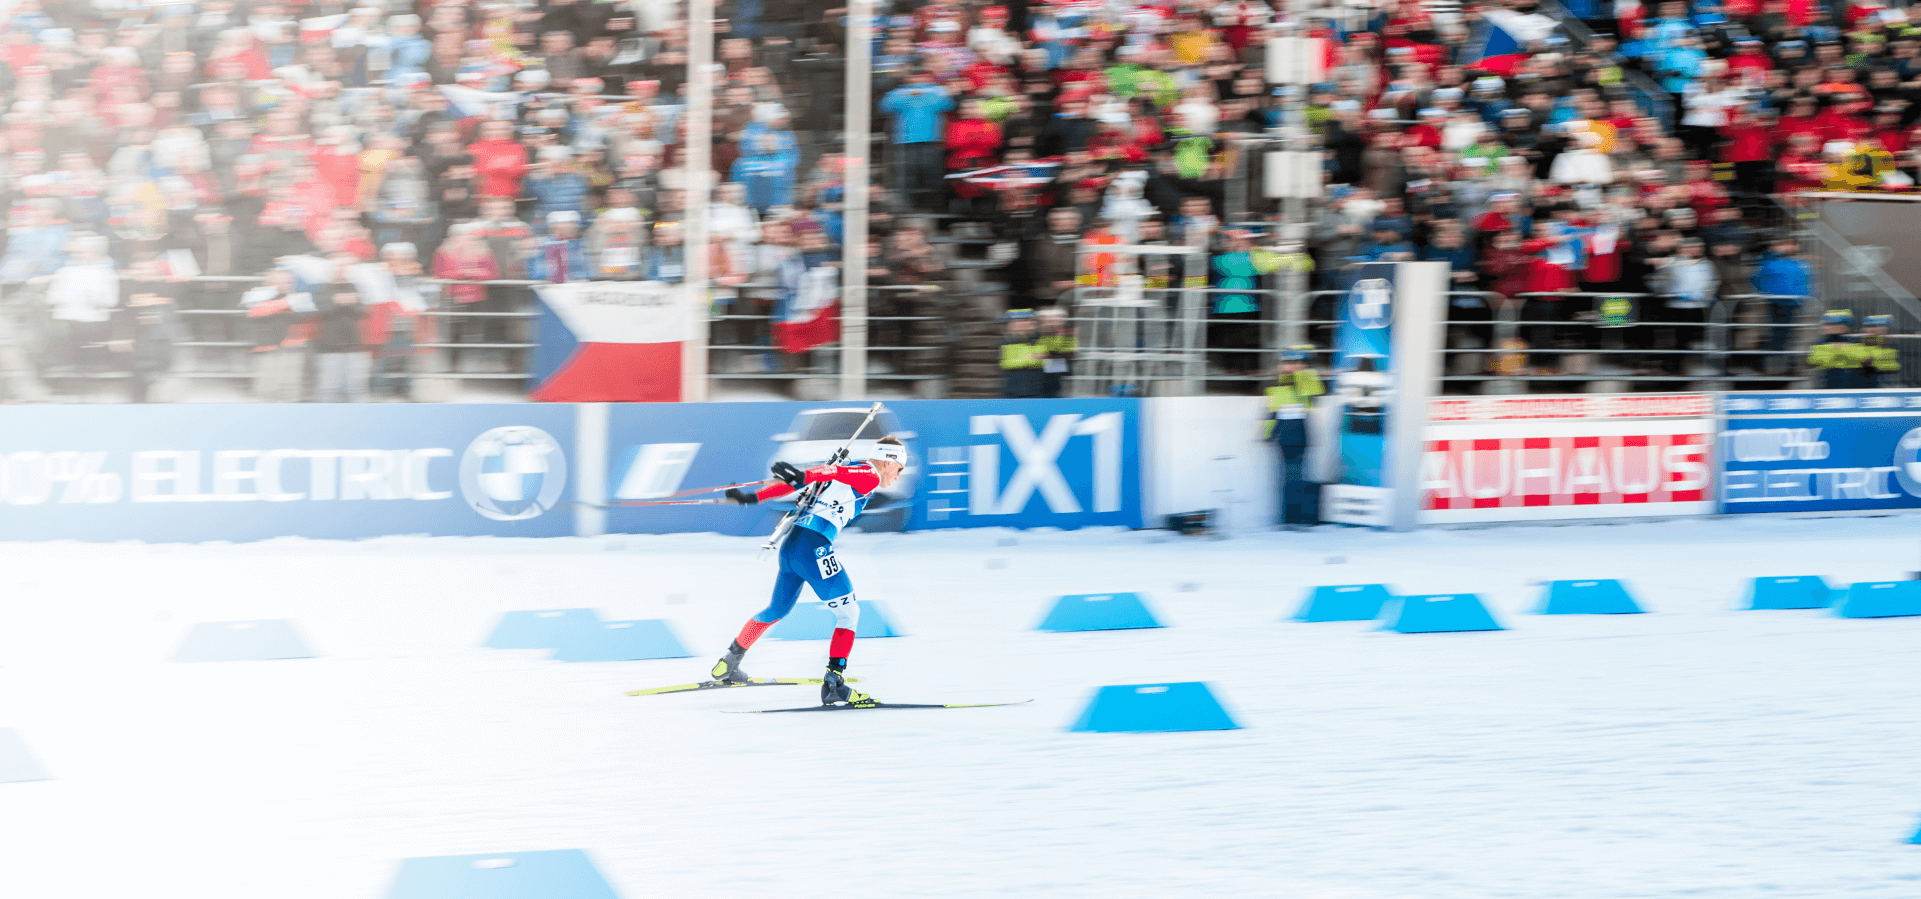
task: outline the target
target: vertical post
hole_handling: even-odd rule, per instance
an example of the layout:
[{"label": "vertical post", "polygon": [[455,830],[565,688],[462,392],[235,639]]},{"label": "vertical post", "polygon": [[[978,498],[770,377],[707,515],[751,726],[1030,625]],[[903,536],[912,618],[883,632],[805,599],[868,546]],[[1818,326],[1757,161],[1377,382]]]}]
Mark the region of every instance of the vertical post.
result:
[{"label": "vertical post", "polygon": [[575,506],[575,536],[582,537],[600,536],[606,534],[606,513],[604,507],[610,497],[607,482],[609,408],[606,403],[576,403],[576,422],[574,476],[576,499],[579,505]]},{"label": "vertical post", "polygon": [[687,108],[686,194],[684,208],[684,235],[687,332],[682,347],[682,402],[705,402],[708,398],[708,338],[710,325],[709,202],[713,174],[711,156],[713,97],[714,0],[688,0],[689,33]]},{"label": "vertical post", "polygon": [[1391,339],[1393,391],[1387,415],[1385,451],[1389,493],[1389,530],[1410,531],[1418,527],[1422,462],[1425,450],[1424,433],[1430,399],[1441,373],[1439,362],[1444,333],[1450,270],[1446,262],[1404,262],[1396,264]]},{"label": "vertical post", "polygon": [[846,102],[845,111],[843,245],[841,310],[840,397],[843,401],[865,399],[868,342],[867,249],[871,135],[871,63],[873,16],[873,0],[850,0],[848,10],[845,86]]}]

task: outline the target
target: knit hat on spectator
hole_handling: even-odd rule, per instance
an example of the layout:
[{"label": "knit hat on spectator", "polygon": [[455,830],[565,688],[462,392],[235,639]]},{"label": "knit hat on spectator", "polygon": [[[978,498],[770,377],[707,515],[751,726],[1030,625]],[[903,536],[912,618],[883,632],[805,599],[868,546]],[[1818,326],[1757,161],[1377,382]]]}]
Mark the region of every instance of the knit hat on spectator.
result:
[{"label": "knit hat on spectator", "polygon": [[1893,316],[1884,314],[1866,316],[1862,322],[1864,327],[1892,328],[1893,324]]},{"label": "knit hat on spectator", "polygon": [[582,219],[579,213],[571,210],[558,210],[548,213],[546,218],[548,225],[563,224],[571,224],[578,225]]},{"label": "knit hat on spectator", "polygon": [[1853,317],[1850,310],[1828,310],[1822,317],[1822,325],[1836,325],[1849,326],[1853,324]]}]

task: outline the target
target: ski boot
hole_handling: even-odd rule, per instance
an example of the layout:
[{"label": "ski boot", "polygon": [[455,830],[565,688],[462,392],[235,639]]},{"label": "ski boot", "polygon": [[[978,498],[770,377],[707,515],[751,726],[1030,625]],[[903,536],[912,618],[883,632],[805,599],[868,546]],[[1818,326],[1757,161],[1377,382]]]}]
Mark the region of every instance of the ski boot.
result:
[{"label": "ski boot", "polygon": [[733,642],[726,653],[711,670],[714,681],[721,683],[747,683],[752,679],[740,669],[740,665],[746,650],[740,646],[738,642]]},{"label": "ski boot", "polygon": [[822,705],[835,705],[860,706],[874,704],[871,696],[853,689],[846,684],[843,675],[844,668],[836,667],[830,665],[823,677],[821,691]]}]

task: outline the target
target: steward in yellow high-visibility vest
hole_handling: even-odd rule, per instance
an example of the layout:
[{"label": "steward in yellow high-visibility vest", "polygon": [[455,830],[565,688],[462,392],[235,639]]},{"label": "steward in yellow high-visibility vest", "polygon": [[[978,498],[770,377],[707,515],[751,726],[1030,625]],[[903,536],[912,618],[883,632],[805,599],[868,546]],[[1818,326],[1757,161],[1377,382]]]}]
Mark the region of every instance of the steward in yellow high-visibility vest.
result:
[{"label": "steward in yellow high-visibility vest", "polygon": [[1045,352],[1039,341],[1038,324],[1031,310],[1017,310],[1009,314],[1006,338],[1002,341],[1000,366],[1003,372],[1003,396],[1010,398],[1037,398],[1043,396],[1044,382],[1042,369]]},{"label": "steward in yellow high-visibility vest", "polygon": [[1870,315],[1863,319],[1864,335],[1861,340],[1861,346],[1866,357],[1863,361],[1862,370],[1867,387],[1875,388],[1895,386],[1900,367],[1898,350],[1887,342],[1887,336],[1893,324],[1893,317],[1889,315]]},{"label": "steward in yellow high-visibility vest", "polygon": [[1040,395],[1047,398],[1056,398],[1062,395],[1064,381],[1070,370],[1070,362],[1078,348],[1076,335],[1069,328],[1066,318],[1066,310],[1056,306],[1042,309],[1036,314],[1041,328],[1036,343],[1041,352],[1042,385]]},{"label": "steward in yellow high-visibility vest", "polygon": [[1854,321],[1850,310],[1829,310],[1822,317],[1823,341],[1811,347],[1808,359],[1809,365],[1822,373],[1822,386],[1827,389],[1852,389],[1868,386],[1862,368],[1869,358],[1868,350],[1849,334]]},{"label": "steward in yellow high-visibility vest", "polygon": [[1316,523],[1318,518],[1313,495],[1305,476],[1305,460],[1308,446],[1307,413],[1315,397],[1325,394],[1325,389],[1316,372],[1308,366],[1310,347],[1294,347],[1283,351],[1276,384],[1266,388],[1268,419],[1265,424],[1265,437],[1277,446],[1281,463],[1279,509],[1282,527],[1290,530],[1308,527]]}]

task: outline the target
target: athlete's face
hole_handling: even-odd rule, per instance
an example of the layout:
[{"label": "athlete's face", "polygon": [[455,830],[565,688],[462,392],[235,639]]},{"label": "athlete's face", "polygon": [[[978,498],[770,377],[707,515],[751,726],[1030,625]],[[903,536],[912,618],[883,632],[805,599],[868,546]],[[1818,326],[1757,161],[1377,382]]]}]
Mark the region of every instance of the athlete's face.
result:
[{"label": "athlete's face", "polygon": [[900,463],[883,459],[878,459],[871,462],[880,478],[880,486],[884,488],[891,486],[899,479],[904,466]]}]

